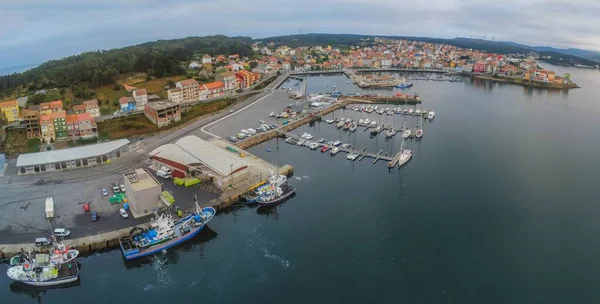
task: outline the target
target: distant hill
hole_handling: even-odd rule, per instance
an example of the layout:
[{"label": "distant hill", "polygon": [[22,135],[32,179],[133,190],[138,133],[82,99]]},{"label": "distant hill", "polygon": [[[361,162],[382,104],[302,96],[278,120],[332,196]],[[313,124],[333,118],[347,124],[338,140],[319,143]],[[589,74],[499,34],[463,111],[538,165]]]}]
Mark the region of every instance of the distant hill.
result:
[{"label": "distant hill", "polygon": [[402,39],[412,41],[420,41],[432,43],[446,44],[469,49],[477,49],[487,52],[504,54],[517,53],[524,53],[531,52],[530,49],[502,43],[480,39],[458,38],[451,39],[424,37],[406,36],[387,36],[379,35],[375,36],[369,35],[343,34],[328,34],[312,33],[310,34],[278,36],[255,40],[267,43],[272,42],[279,45],[286,45],[292,47],[319,45],[330,45],[338,47],[347,47],[351,45],[366,45],[376,37],[392,39]]},{"label": "distant hill", "polygon": [[512,42],[505,42],[508,44],[529,49],[538,52],[543,52],[560,53],[580,57],[591,60],[595,61],[600,62],[600,52],[573,48],[562,49],[558,48],[543,46],[529,46]]}]

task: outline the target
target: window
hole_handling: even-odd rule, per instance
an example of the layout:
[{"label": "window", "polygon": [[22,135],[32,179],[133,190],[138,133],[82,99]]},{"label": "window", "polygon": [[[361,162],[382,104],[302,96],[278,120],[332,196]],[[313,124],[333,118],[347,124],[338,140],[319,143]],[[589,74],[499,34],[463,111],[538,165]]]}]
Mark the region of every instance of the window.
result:
[{"label": "window", "polygon": [[81,160],[77,159],[79,160],[76,160],[75,164],[76,162],[76,167],[80,167],[81,165]]},{"label": "window", "polygon": [[66,169],[67,167],[67,166],[66,162],[61,162],[61,167],[62,169]]},{"label": "window", "polygon": [[83,159],[83,166],[87,166],[88,164],[88,159]]},{"label": "window", "polygon": [[20,167],[20,173],[24,174],[26,170],[25,171],[25,167]]},{"label": "window", "polygon": [[101,163],[102,161],[101,157],[99,155],[97,158],[96,156],[96,161],[97,163]]},{"label": "window", "polygon": [[40,170],[40,169],[38,165],[36,165],[35,167],[34,165],[34,170],[36,173],[41,171]]},{"label": "window", "polygon": [[46,172],[46,166],[48,165],[41,165],[41,172]]}]

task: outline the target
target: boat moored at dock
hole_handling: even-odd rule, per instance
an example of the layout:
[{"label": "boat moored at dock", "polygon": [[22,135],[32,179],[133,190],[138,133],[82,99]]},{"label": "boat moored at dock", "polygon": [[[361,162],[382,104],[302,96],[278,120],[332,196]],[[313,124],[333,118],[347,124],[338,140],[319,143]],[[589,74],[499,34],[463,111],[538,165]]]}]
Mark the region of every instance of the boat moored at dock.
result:
[{"label": "boat moored at dock", "polygon": [[154,217],[151,221],[150,226],[147,230],[135,226],[130,232],[130,236],[119,240],[121,251],[126,260],[131,260],[154,254],[187,241],[199,233],[214,216],[216,212],[214,208],[210,207],[200,208],[196,201],[196,211],[179,220],[174,220],[170,214],[164,213],[160,215],[156,212]]}]

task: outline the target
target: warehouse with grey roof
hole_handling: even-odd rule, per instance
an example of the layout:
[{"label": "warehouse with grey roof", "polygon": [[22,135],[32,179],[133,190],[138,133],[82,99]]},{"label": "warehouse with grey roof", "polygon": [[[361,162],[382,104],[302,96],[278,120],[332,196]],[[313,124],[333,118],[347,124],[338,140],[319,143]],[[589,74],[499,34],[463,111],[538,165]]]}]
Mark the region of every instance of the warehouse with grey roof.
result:
[{"label": "warehouse with grey roof", "polygon": [[33,174],[56,171],[83,168],[109,162],[124,156],[130,152],[130,141],[126,139],[119,139],[119,140],[66,149],[24,154],[20,155],[17,160],[17,170],[19,175]]},{"label": "warehouse with grey roof", "polygon": [[163,166],[167,166],[171,169],[173,177],[184,177],[193,176],[211,179],[221,190],[244,181],[249,178],[249,164],[240,155],[216,146],[209,142],[203,140],[196,136],[185,136],[174,143],[161,146],[150,152],[150,157],[155,167],[159,168]]}]

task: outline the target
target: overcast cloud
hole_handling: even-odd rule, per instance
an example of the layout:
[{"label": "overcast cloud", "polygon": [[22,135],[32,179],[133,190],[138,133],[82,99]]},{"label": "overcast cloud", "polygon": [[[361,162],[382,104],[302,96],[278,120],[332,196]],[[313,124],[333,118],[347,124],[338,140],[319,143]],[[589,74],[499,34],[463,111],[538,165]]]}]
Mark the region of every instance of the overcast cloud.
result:
[{"label": "overcast cloud", "polygon": [[544,45],[564,48],[571,47],[600,50],[600,28],[597,15],[600,11],[600,0],[572,0],[568,2],[555,0],[443,0],[411,1],[387,0],[286,0],[84,0],[0,0],[0,68],[40,62],[90,50],[115,48],[153,40],[218,34],[250,36],[256,38],[278,35],[296,34],[300,28],[319,33],[351,33],[381,35],[402,35],[452,38],[456,36],[469,37],[475,35],[532,45]]}]

